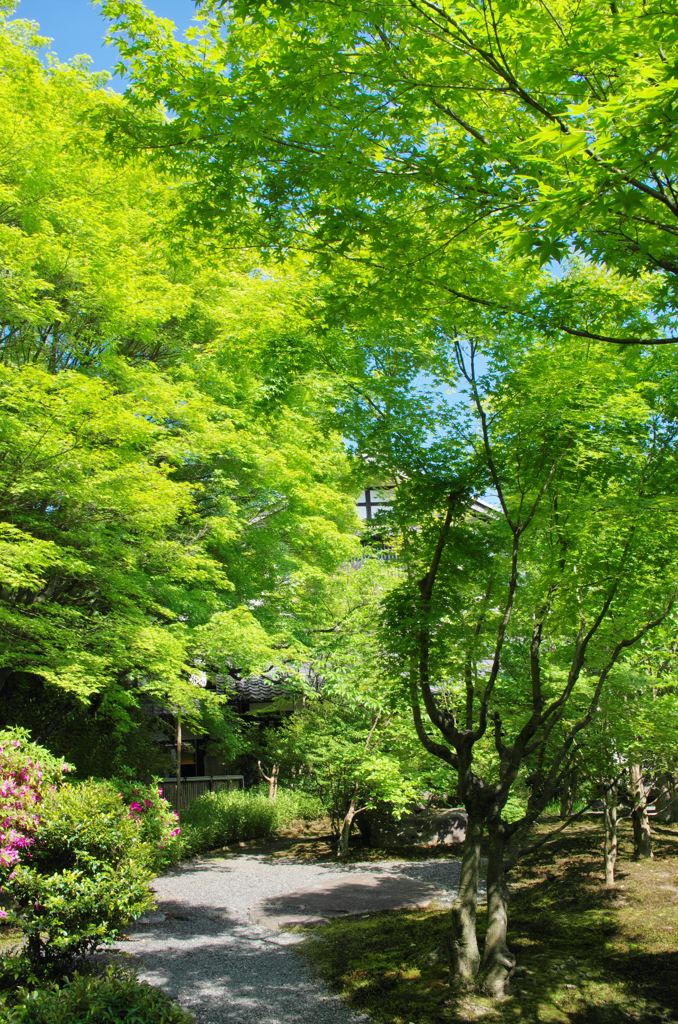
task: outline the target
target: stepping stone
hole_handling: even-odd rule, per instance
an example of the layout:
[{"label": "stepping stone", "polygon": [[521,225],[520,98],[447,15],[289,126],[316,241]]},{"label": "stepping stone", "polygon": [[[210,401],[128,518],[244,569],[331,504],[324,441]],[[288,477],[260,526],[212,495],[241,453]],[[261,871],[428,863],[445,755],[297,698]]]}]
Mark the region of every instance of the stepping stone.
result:
[{"label": "stepping stone", "polygon": [[164,922],[166,919],[166,914],[159,912],[149,911],[140,916],[135,923],[142,924],[158,924]]},{"label": "stepping stone", "polygon": [[359,876],[353,874],[295,891],[289,894],[268,899],[253,907],[249,913],[250,920],[272,930],[294,925],[328,923],[329,918],[350,915],[365,915],[384,910],[411,907],[425,907],[442,894],[434,885],[412,879],[379,873],[362,872]]}]

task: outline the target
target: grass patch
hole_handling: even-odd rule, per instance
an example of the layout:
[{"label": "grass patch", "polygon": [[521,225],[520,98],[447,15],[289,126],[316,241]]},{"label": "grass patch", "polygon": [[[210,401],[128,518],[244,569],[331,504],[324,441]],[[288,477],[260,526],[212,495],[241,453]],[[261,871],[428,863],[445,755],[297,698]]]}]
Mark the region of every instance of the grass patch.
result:
[{"label": "grass patch", "polygon": [[236,843],[241,843],[268,837],[296,821],[312,821],[322,813],[322,808],[318,800],[303,793],[279,789],[276,802],[271,802],[266,794],[259,790],[236,790],[204,794],[183,811],[181,817],[183,856],[193,856]]},{"label": "grass patch", "polygon": [[[678,1019],[678,827],[658,827],[655,831],[655,861],[632,863],[630,824],[622,823],[618,886],[606,891],[603,879],[600,825],[586,821],[519,866],[513,874],[509,943],[518,960],[514,993],[499,1005],[476,996],[457,997],[448,986],[447,968],[435,952],[449,923],[449,912],[433,906],[424,910],[404,910],[375,914],[366,919],[337,919],[320,928],[310,929],[310,939],[297,948],[314,963],[331,988],[341,993],[357,1011],[366,1012],[385,1024],[440,1024],[485,1019],[506,1024],[517,1020],[538,1024],[647,1024]],[[480,908],[480,932],[484,927],[485,910]]]}]

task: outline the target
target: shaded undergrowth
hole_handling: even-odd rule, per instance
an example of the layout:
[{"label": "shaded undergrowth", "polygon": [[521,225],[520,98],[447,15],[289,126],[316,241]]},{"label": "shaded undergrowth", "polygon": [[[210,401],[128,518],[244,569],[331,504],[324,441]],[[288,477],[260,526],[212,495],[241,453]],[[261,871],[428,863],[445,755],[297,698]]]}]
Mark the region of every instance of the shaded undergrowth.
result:
[{"label": "shaded undergrowth", "polygon": [[[474,995],[459,997],[449,988],[447,970],[436,950],[449,923],[449,912],[433,906],[423,910],[404,910],[375,914],[365,919],[339,919],[311,931],[311,938],[300,947],[334,990],[340,991],[356,1010],[367,1012],[385,1024],[439,1024],[475,1020],[611,1024],[678,1020],[678,827],[660,827],[655,830],[655,861],[632,863],[629,824],[622,824],[618,884],[610,891],[603,884],[600,827],[587,821],[522,863],[513,875],[509,943],[519,962],[513,981],[514,992],[500,1005]],[[485,910],[480,908],[480,933],[485,927]]]}]

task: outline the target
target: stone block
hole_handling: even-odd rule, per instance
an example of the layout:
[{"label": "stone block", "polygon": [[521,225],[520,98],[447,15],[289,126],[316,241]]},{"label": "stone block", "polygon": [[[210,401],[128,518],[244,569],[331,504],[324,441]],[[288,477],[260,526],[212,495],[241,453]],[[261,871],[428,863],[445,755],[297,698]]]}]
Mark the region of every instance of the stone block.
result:
[{"label": "stone block", "polygon": [[419,845],[428,846],[449,845],[463,843],[467,825],[467,814],[463,808],[441,809],[419,804],[411,805],[399,819],[393,814],[393,808],[388,804],[379,804],[376,808],[362,812],[357,816],[356,821],[364,841],[375,848],[388,848]]}]

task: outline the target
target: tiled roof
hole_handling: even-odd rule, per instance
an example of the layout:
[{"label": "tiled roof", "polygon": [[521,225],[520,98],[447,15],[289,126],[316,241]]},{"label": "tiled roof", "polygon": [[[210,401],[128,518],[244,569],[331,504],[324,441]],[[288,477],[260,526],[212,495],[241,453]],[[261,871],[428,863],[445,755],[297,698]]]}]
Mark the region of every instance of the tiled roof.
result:
[{"label": "tiled roof", "polygon": [[253,677],[243,680],[234,680],[228,677],[216,676],[217,691],[222,692],[231,692],[246,701],[259,702],[271,701],[278,697],[286,695],[288,691],[287,686],[277,683],[273,683],[261,677]]}]

